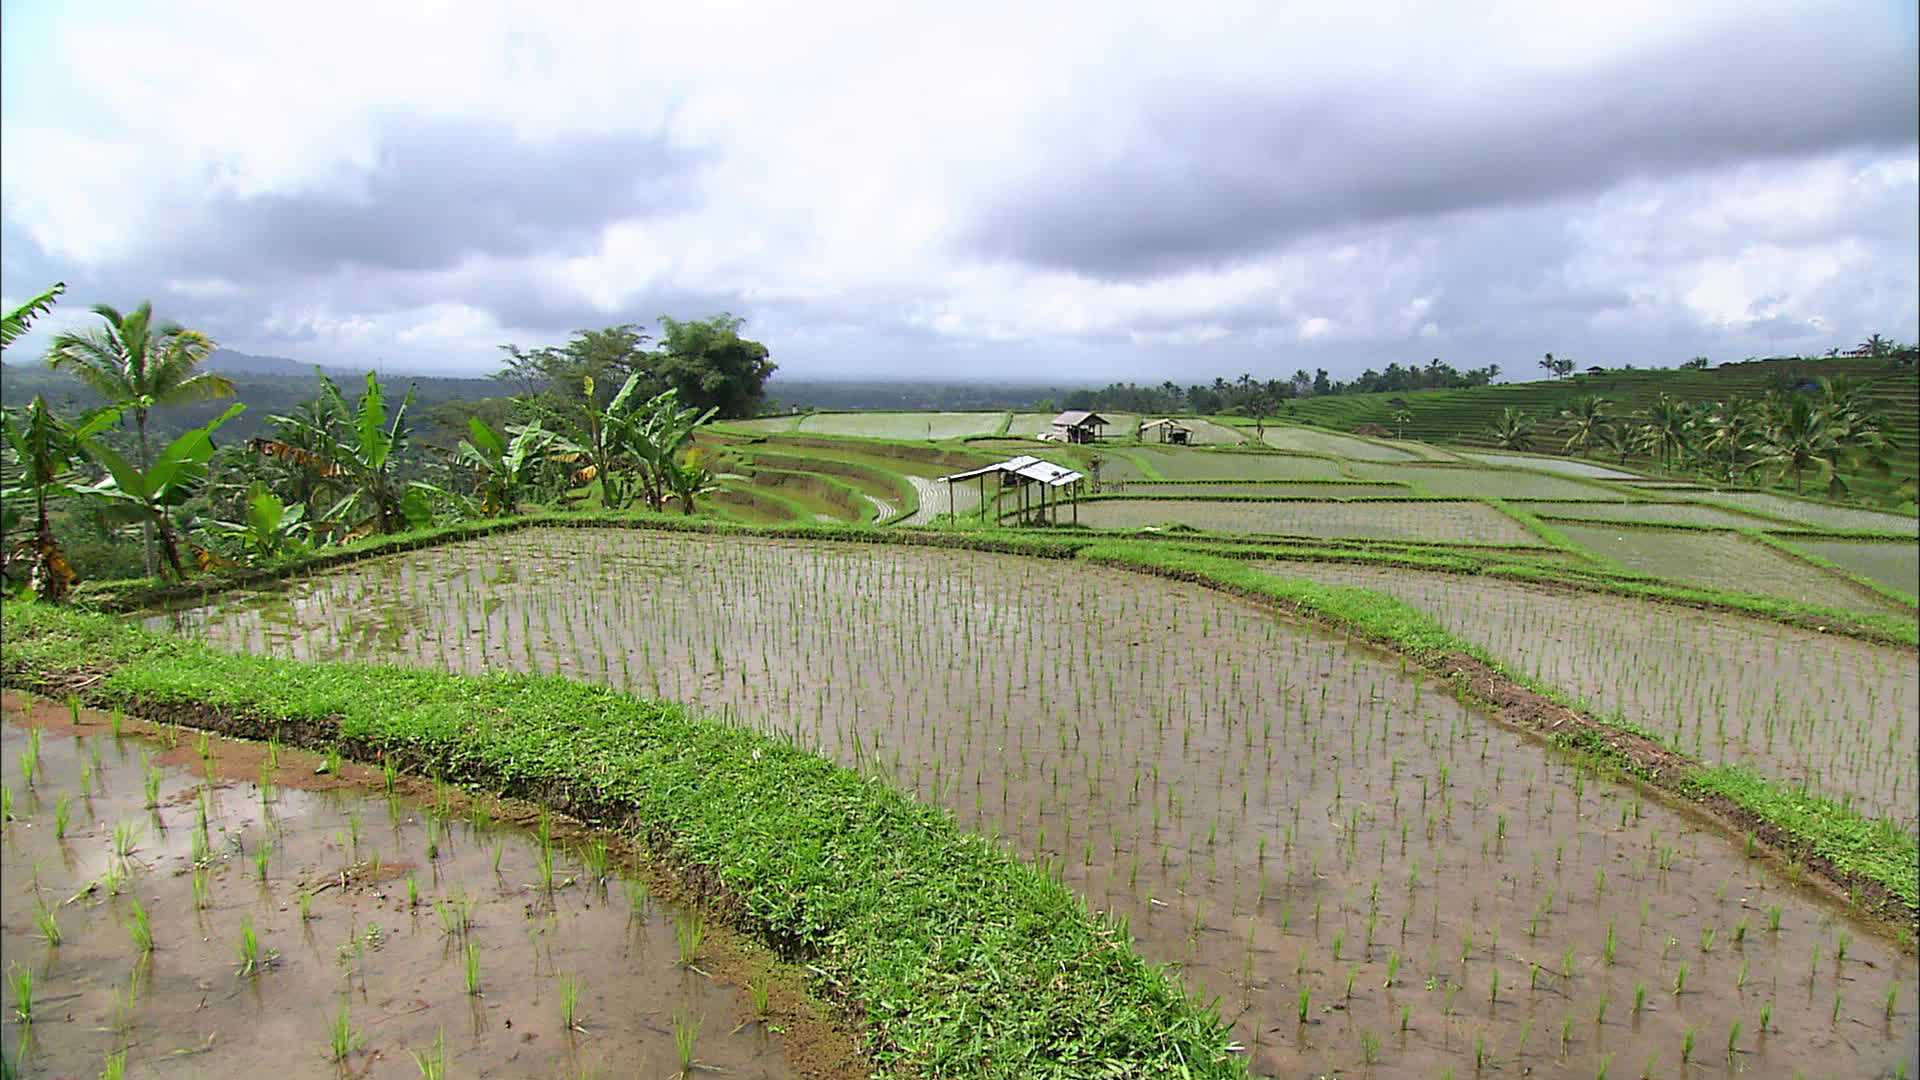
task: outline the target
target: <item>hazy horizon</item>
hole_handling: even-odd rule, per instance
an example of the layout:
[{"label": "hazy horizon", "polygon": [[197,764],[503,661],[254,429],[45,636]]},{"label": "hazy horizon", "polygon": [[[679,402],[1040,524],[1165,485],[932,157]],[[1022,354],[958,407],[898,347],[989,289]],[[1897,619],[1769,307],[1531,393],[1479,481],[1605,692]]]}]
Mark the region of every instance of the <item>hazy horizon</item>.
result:
[{"label": "hazy horizon", "polygon": [[1401,2],[1290,10],[1251,4],[1175,18],[1141,7],[906,9],[881,5],[768,13],[755,6],[600,10],[559,20],[549,8],[333,7],[324,22],[290,9],[214,2],[187,9],[0,1],[0,300],[10,305],[61,279],[68,297],[9,357],[18,364],[98,302],[155,307],[241,353],[420,374],[483,375],[499,367],[498,344],[558,344],[574,329],[732,311],[770,349],[784,379],[984,380],[1045,387],[1327,370],[1336,378],[1433,359],[1531,379],[1544,351],[1603,366],[1670,367],[1698,354],[1719,362],[1848,347],[1874,333],[1920,339],[1920,63],[1911,4],[1497,5],[1463,12]]}]

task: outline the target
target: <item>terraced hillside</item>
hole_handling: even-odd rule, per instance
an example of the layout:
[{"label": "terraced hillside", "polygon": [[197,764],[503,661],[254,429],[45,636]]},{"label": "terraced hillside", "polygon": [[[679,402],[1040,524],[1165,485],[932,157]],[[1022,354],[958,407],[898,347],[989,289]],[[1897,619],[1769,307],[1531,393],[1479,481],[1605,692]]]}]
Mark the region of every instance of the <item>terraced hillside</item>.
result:
[{"label": "terraced hillside", "polygon": [[1401,431],[1395,415],[1403,408],[1412,416],[1403,429],[1406,437],[1443,444],[1490,446],[1489,425],[1507,407],[1524,410],[1539,423],[1539,447],[1556,449],[1564,438],[1563,423],[1556,418],[1560,407],[1578,396],[1597,393],[1611,400],[1616,415],[1636,413],[1661,393],[1689,402],[1723,400],[1736,395],[1757,399],[1782,378],[1794,381],[1840,376],[1865,382],[1869,398],[1881,408],[1898,447],[1891,461],[1893,482],[1865,476],[1855,478],[1855,490],[1864,497],[1887,497],[1901,480],[1912,480],[1920,469],[1920,374],[1888,360],[1844,359],[1795,359],[1734,363],[1703,371],[1661,369],[1613,371],[1570,378],[1459,389],[1331,396],[1288,402],[1286,417],[1346,432],[1366,423]]}]

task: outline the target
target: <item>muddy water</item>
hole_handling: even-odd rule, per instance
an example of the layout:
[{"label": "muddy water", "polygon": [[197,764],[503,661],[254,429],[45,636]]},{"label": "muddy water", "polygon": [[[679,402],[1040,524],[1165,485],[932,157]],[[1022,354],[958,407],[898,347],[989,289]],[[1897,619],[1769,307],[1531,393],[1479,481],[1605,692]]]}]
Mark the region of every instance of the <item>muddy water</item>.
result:
[{"label": "muddy water", "polygon": [[1434,616],[1452,631],[1505,663],[1581,698],[1602,715],[1619,715],[1708,762],[1738,763],[1920,831],[1920,668],[1911,651],[1735,615],[1591,593],[1574,593],[1514,582],[1447,574],[1311,562],[1269,563],[1275,573],[1386,592]]},{"label": "muddy water", "polygon": [[[27,1077],[96,1076],[112,1053],[124,1052],[127,1077],[276,1076],[419,1077],[412,1053],[429,1054],[443,1033],[448,1077],[667,1077],[679,1070],[674,1030],[698,1024],[695,1059],[729,1077],[787,1077],[780,1040],[742,1006],[737,990],[706,977],[702,953],[681,967],[673,912],[613,880],[603,890],[573,853],[556,849],[554,890],[543,888],[538,844],[520,830],[438,818],[403,801],[287,786],[312,779],[313,761],[275,771],[284,783],[203,780],[191,735],[171,752],[136,739],[42,731],[33,786],[22,775],[29,736],[12,707],[1,739],[15,818],[4,829],[5,1051]],[[329,1024],[345,1006],[355,1047],[343,1062],[330,1062]],[[127,927],[137,902],[149,915],[155,947],[143,960]],[[471,930],[449,934],[435,905],[470,902]],[[240,943],[245,919],[258,935],[262,967],[242,975]],[[32,972],[32,1023],[18,1023],[16,975]],[[576,1030],[562,1023],[562,979],[578,980]],[[54,913],[63,940],[50,947],[35,923],[42,906]],[[479,994],[466,990],[467,946],[479,957]],[[195,832],[204,799],[208,851],[196,861]],[[64,838],[56,838],[56,807],[66,798],[70,817]],[[136,837],[124,859],[114,853],[117,828]],[[145,775],[158,775],[157,808],[146,808]],[[104,883],[115,867],[126,871],[117,896]],[[264,883],[254,860],[264,845],[269,852]],[[420,904],[409,904],[408,878],[417,885]],[[309,918],[300,913],[300,893],[310,894]]]},{"label": "muddy water", "polygon": [[1191,986],[1219,999],[1258,1071],[1276,1076],[1362,1068],[1371,1057],[1391,1075],[1469,1074],[1478,1047],[1498,1069],[1635,1076],[1651,1057],[1674,1070],[1691,1029],[1696,1060],[1722,1064],[1732,1023],[1742,1023],[1733,1061],[1761,1075],[1877,1075],[1913,1056],[1915,965],[1684,815],[1585,775],[1496,726],[1392,660],[1201,588],[1067,563],[932,550],[553,530],[397,557],[178,618],[180,626],[227,646],[290,656],[387,660],[462,670],[537,668],[678,698],[791,734],[839,761],[885,775],[1031,859],[1046,859],[1095,906],[1125,915],[1149,958],[1178,965]]}]

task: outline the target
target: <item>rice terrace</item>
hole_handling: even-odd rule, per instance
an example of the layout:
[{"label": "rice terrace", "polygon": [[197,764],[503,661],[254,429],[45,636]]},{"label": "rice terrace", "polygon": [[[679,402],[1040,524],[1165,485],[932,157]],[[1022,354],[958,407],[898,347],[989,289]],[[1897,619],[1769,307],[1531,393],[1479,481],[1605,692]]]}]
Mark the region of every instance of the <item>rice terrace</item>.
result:
[{"label": "rice terrace", "polygon": [[0,0],[0,1080],[1920,1080],[1920,19],[1908,3],[883,4],[79,4]]},{"label": "rice terrace", "polygon": [[[83,584],[70,604],[5,603],[7,1060],[10,1075],[200,1075],[261,1065],[348,1075],[1516,1075],[1908,1075],[1914,1064],[1919,756],[1914,514],[1619,466],[1313,429],[1262,416],[1125,418],[1108,432],[1017,434],[1033,415],[865,413],[684,424],[679,438],[718,478],[678,513],[543,496],[329,543],[291,543],[188,575]],[[1216,434],[1182,445],[1154,434],[1203,423]]]}]

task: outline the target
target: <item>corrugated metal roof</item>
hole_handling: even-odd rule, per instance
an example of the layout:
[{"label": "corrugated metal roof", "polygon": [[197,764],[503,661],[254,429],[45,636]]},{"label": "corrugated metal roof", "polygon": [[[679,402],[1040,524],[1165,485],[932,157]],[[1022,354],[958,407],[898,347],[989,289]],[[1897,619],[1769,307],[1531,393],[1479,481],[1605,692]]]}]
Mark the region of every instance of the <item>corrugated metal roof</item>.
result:
[{"label": "corrugated metal roof", "polygon": [[1029,455],[1022,455],[1005,461],[963,472],[937,478],[938,481],[950,483],[974,478],[993,473],[1013,473],[1025,479],[1046,484],[1053,487],[1061,487],[1084,478],[1083,474]]}]

